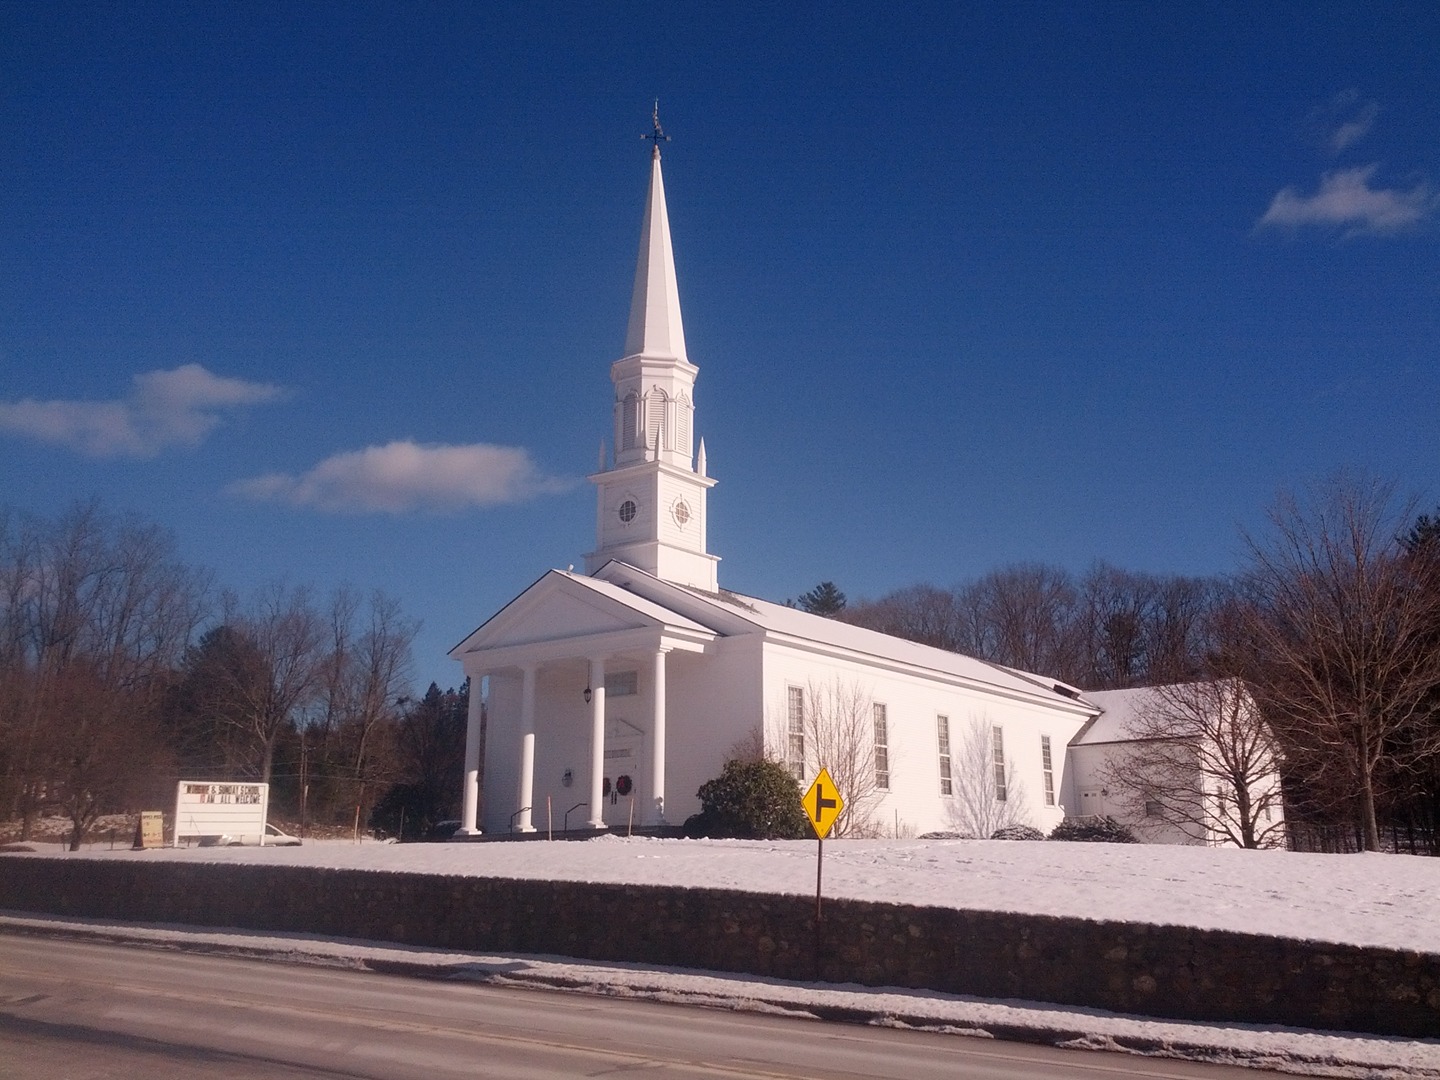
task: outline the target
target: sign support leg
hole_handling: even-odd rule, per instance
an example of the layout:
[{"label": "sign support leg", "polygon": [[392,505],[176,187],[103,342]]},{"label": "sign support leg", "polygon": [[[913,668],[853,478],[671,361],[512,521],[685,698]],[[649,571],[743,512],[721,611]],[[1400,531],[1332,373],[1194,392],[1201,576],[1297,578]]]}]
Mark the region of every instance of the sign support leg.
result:
[{"label": "sign support leg", "polygon": [[822,894],[821,890],[823,867],[823,838],[817,838],[817,874],[814,943],[814,969],[816,982],[821,980],[822,920]]}]

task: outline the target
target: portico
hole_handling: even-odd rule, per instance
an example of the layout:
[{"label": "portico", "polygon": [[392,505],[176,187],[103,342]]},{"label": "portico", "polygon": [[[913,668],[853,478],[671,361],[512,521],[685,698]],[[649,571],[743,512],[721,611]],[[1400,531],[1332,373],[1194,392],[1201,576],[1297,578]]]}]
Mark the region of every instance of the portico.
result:
[{"label": "portico", "polygon": [[[525,833],[563,825],[567,811],[584,812],[583,824],[595,830],[628,824],[647,827],[665,826],[670,658],[678,654],[702,654],[717,635],[685,619],[655,617],[657,607],[604,581],[552,570],[455,649],[475,690],[467,736],[461,835],[480,835],[482,818],[490,829]],[[481,738],[479,708],[483,679],[489,732],[486,756],[485,814],[480,813]],[[588,621],[588,633],[573,632]]]}]

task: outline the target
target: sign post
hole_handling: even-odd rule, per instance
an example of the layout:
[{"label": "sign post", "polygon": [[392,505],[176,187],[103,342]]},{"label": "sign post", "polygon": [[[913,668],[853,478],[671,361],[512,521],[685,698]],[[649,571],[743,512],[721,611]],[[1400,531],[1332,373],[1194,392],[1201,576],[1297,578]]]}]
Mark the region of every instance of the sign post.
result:
[{"label": "sign post", "polygon": [[802,805],[817,835],[817,870],[814,961],[816,978],[820,977],[821,967],[820,963],[822,902],[823,840],[844,808],[844,801],[827,769],[822,768],[802,800]]}]

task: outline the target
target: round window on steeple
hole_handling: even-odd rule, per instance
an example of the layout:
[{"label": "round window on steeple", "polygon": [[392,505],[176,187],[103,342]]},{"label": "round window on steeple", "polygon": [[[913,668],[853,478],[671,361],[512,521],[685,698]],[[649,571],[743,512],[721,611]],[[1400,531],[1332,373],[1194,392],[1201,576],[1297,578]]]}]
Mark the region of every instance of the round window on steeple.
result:
[{"label": "round window on steeple", "polygon": [[684,500],[680,499],[674,504],[672,512],[675,520],[679,526],[683,528],[689,521],[691,517],[691,513],[690,509]]},{"label": "round window on steeple", "polygon": [[637,512],[637,506],[634,500],[627,499],[620,504],[618,511],[618,516],[623,523],[628,524],[632,522],[636,516]]}]

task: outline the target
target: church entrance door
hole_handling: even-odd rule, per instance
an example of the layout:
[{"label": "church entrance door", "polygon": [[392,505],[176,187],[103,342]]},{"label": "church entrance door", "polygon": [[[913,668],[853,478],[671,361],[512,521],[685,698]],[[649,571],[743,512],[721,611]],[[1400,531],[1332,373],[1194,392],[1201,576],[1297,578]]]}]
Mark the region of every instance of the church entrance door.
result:
[{"label": "church entrance door", "polygon": [[631,805],[633,799],[636,822],[644,821],[643,805],[639,788],[645,755],[645,732],[629,720],[619,717],[609,717],[606,722],[605,761],[604,767],[605,787],[608,793],[604,796],[603,819],[612,830],[624,830],[631,821]]}]

